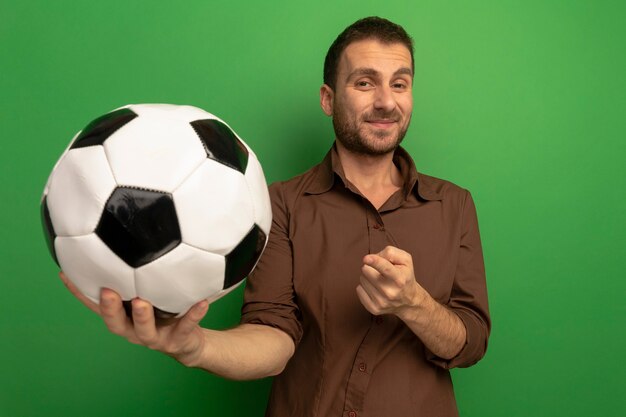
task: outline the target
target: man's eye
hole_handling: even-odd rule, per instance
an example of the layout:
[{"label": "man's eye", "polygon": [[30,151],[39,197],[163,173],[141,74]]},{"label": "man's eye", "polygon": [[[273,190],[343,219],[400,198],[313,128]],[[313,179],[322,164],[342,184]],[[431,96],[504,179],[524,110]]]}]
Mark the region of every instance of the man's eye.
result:
[{"label": "man's eye", "polygon": [[371,84],[367,81],[359,81],[355,84],[359,87],[369,87]]},{"label": "man's eye", "polygon": [[399,89],[406,89],[407,87],[407,85],[403,83],[395,83],[391,86],[394,88]]}]

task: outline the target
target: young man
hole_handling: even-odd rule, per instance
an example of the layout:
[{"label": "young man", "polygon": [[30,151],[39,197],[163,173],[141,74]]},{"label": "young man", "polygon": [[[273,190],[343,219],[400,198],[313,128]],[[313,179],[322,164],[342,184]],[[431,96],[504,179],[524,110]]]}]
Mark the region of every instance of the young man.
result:
[{"label": "young man", "polygon": [[409,155],[399,146],[409,126],[412,111],[413,45],[403,28],[384,19],[371,17],[353,23],[335,40],[326,58],[320,97],[322,110],[332,118],[337,140],[323,161],[301,176],[270,186],[274,218],[269,243],[246,288],[240,327],[226,331],[207,330],[197,325],[208,309],[206,301],[195,305],[183,319],[157,328],[149,302],[133,299],[133,323],[126,316],[118,294],[103,289],[99,306],[89,302],[63,277],[72,292],[102,316],[109,329],[131,341],[165,352],[187,366],[199,367],[232,379],[247,379],[276,375],[268,409],[269,416],[458,416],[448,368],[477,363],[485,353],[490,327],[483,262],[475,209],[469,192],[448,182],[418,173]]}]

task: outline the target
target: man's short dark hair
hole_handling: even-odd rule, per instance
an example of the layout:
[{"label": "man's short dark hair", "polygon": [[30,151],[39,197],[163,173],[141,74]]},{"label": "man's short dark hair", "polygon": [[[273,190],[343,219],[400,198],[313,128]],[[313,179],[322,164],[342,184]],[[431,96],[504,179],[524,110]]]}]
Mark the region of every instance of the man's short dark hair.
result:
[{"label": "man's short dark hair", "polygon": [[336,86],[338,65],[341,55],[348,45],[354,42],[363,40],[374,39],[384,44],[400,43],[407,47],[410,52],[411,58],[411,68],[414,69],[414,55],[413,40],[401,26],[383,18],[373,16],[361,19],[348,26],[335,40],[330,47],[325,58],[323,75],[325,84],[329,86],[334,90]]}]

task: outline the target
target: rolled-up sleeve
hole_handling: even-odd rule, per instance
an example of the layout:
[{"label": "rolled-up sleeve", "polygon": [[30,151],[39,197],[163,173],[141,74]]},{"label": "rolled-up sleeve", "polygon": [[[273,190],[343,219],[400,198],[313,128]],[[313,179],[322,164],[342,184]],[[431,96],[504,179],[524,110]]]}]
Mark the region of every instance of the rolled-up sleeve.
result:
[{"label": "rolled-up sleeve", "polygon": [[427,359],[433,363],[446,369],[458,367],[468,367],[476,363],[485,355],[491,327],[491,321],[488,306],[487,290],[483,255],[479,232],[475,205],[469,192],[466,192],[462,208],[462,215],[459,249],[459,257],[450,298],[446,306],[460,318],[466,329],[466,343],[458,354],[453,358],[447,360],[437,356],[426,348]]},{"label": "rolled-up sleeve", "polygon": [[302,335],[302,328],[299,309],[295,301],[293,282],[292,248],[289,236],[289,215],[280,183],[274,183],[269,188],[273,218],[269,239],[266,247],[259,261],[254,270],[247,279],[242,310],[241,323],[259,324],[266,325],[282,330],[291,337],[297,347]]}]

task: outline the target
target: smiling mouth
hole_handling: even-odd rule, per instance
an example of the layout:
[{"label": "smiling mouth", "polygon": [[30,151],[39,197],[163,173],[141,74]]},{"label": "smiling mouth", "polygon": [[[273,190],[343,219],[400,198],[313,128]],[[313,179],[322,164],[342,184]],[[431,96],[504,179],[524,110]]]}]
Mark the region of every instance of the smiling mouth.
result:
[{"label": "smiling mouth", "polygon": [[378,128],[388,128],[398,122],[396,120],[388,119],[381,119],[379,120],[367,120],[366,122],[371,125]]}]

